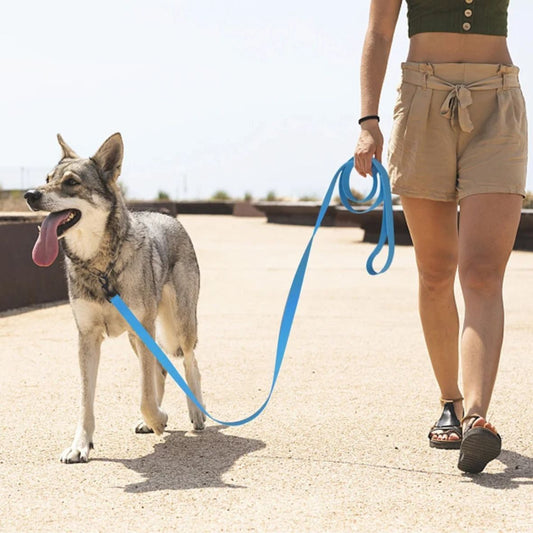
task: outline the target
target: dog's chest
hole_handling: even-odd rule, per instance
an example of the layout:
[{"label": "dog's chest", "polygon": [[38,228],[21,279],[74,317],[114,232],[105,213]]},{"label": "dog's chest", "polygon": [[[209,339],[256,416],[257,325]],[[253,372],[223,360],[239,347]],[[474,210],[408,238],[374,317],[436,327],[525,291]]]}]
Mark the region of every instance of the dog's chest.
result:
[{"label": "dog's chest", "polygon": [[121,335],[127,328],[126,323],[113,306],[107,303],[103,304],[81,299],[76,299],[71,302],[72,307],[77,325],[80,332],[86,332],[100,330],[106,335],[110,337],[115,337]]}]

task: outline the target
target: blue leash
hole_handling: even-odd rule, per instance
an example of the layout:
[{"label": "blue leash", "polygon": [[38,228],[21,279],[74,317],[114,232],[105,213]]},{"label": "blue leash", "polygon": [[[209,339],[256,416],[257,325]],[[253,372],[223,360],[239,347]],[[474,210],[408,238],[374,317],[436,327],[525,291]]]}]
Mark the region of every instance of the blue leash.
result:
[{"label": "blue leash", "polygon": [[[366,213],[383,204],[383,215],[380,235],[376,247],[367,260],[366,268],[369,274],[376,275],[385,272],[391,264],[394,253],[394,236],[392,202],[388,175],[381,163],[374,159],[372,163],[373,186],[369,194],[362,200],[355,199],[350,190],[349,181],[354,162],[353,157],[339,168],[332,180],[322,203],[312,234],[298,266],[289,292],[280,326],[272,384],[268,395],[261,407],[251,415],[241,420],[227,422],[219,420],[209,414],[194,395],[186,382],[166,355],[134,315],[118,294],[109,299],[145,345],[154,355],[162,366],[191,400],[205,415],[218,424],[229,426],[242,425],[254,419],[265,409],[271,398],[281,367],[298,303],[314,238],[328,209],[338,179],[340,198],[344,206],[352,213]],[[384,266],[377,272],[374,267],[374,260],[388,241],[388,255]],[[354,209],[350,202],[363,203],[373,199],[373,203],[365,210]]]}]

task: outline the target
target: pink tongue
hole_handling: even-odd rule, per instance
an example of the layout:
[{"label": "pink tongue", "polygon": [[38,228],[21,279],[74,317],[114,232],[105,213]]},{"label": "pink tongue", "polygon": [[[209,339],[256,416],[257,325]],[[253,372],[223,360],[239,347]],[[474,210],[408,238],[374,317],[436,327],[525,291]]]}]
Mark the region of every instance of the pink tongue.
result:
[{"label": "pink tongue", "polygon": [[70,211],[62,211],[64,212],[52,213],[46,217],[42,224],[40,233],[32,252],[32,257],[35,264],[42,267],[48,267],[54,262],[58,255],[59,250],[59,246],[57,234],[57,227],[68,218]]}]

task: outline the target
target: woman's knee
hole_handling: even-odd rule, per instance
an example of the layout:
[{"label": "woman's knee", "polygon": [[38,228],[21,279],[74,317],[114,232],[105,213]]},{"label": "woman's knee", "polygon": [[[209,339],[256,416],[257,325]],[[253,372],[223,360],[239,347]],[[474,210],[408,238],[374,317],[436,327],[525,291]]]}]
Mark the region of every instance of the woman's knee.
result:
[{"label": "woman's knee", "polygon": [[430,294],[437,294],[453,290],[454,282],[457,268],[457,264],[451,257],[449,260],[433,261],[426,263],[418,263],[419,280],[421,289]]},{"label": "woman's knee", "polygon": [[465,265],[459,265],[459,278],[463,292],[469,291],[489,296],[500,293],[502,289],[504,269],[498,265],[492,265],[481,261],[473,261]]}]

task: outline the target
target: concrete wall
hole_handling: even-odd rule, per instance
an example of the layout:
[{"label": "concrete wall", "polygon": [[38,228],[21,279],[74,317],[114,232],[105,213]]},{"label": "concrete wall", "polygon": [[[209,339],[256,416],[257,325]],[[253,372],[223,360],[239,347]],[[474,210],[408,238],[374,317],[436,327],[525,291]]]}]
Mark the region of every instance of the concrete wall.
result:
[{"label": "concrete wall", "polygon": [[0,241],[2,248],[0,263],[0,311],[4,311],[33,305],[66,300],[68,296],[62,258],[60,256],[51,267],[43,268],[36,266],[33,262],[31,254],[38,232],[36,220],[24,220],[24,216],[21,221],[0,222]]},{"label": "concrete wall", "polygon": [[[63,262],[61,255],[51,267],[45,268],[38,267],[32,262],[31,254],[37,235],[37,225],[42,221],[42,216],[31,214],[7,213],[0,216],[0,241],[2,248],[0,255],[0,311],[64,300],[68,298],[66,281]],[[319,206],[307,204],[303,206],[260,203],[255,206],[262,211],[247,210],[245,216],[267,216],[269,221],[274,222],[314,225]],[[376,242],[381,222],[381,212],[377,210],[365,215],[352,215],[342,208],[330,207],[324,221],[328,226],[356,226],[365,230],[365,242]],[[515,249],[533,251],[533,210],[524,210],[515,244]],[[178,212],[209,212],[207,204],[216,204],[215,213],[227,214],[234,211],[234,205],[216,203],[208,203],[198,202],[180,211],[180,203],[172,205],[150,204],[141,204],[144,209],[167,209],[172,213],[174,205]],[[394,213],[396,240],[397,244],[411,244],[402,209],[395,206]]]},{"label": "concrete wall", "polygon": [[[0,212],[0,243],[2,247],[0,254],[0,312],[30,306],[60,301],[68,299],[68,294],[62,252],[53,265],[47,268],[38,267],[33,262],[31,255],[33,247],[38,235],[37,225],[42,222],[43,214],[20,212]],[[265,216],[251,204],[240,202],[132,202],[128,204],[131,210],[146,210],[164,212],[173,216],[181,214],[233,214],[237,216]],[[21,209],[25,207],[23,202]]]},{"label": "concrete wall", "polygon": [[[263,212],[269,222],[274,223],[304,225],[314,225],[320,209],[320,204],[312,202],[290,203],[268,202],[261,202],[254,205]],[[339,206],[330,206],[324,219],[323,226],[359,227],[365,231],[364,242],[377,242],[379,237],[382,215],[382,209],[377,209],[365,214],[354,214]],[[533,251],[533,209],[523,209],[520,223],[514,246],[514,250]],[[411,245],[412,243],[403,211],[400,206],[393,206],[395,237],[396,244],[403,245]]]}]

